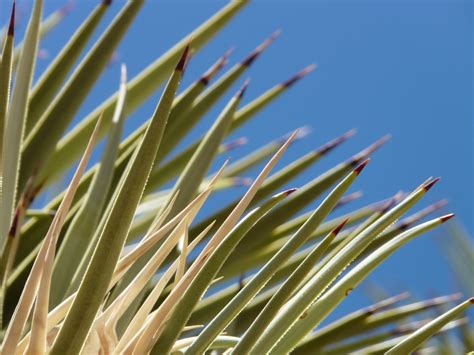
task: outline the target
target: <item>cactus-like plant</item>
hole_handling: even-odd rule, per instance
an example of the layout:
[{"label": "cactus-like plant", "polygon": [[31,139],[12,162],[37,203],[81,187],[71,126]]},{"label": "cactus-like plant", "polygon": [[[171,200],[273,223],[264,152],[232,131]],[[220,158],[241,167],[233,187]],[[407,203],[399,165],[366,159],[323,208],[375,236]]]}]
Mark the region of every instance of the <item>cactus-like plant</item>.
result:
[{"label": "cactus-like plant", "polygon": [[[443,204],[435,204],[398,222],[439,180],[430,178],[407,194],[400,193],[337,218],[331,215],[333,210],[358,196],[347,193],[369,161],[369,157],[387,140],[386,136],[297,189],[277,191],[355,133],[351,130],[273,173],[274,167],[291,144],[306,133],[301,128],[235,161],[226,161],[217,172],[209,173],[215,158],[242,144],[243,140],[224,143],[225,138],[315,68],[311,65],[242,106],[248,79],[227,103],[206,133],[184,148],[179,144],[201,119],[241,77],[278,34],[274,34],[209,86],[229,60],[229,50],[186,89],[179,86],[191,53],[196,54],[247,2],[233,0],[129,81],[126,68],[122,64],[119,90],[67,131],[141,7],[144,0],[129,0],[82,58],[81,55],[111,4],[109,0],[98,4],[34,84],[35,63],[41,38],[64,16],[64,8],[42,20],[43,0],[35,0],[23,41],[14,46],[15,2],[9,24],[0,34],[3,47],[0,64],[0,166],[1,188],[0,215],[0,295],[2,354],[201,354],[212,350],[234,354],[276,354],[293,353],[344,354],[350,352],[404,354],[426,346],[428,338],[466,322],[462,316],[474,299],[468,299],[431,320],[425,312],[459,299],[457,294],[401,305],[407,293],[388,298],[320,327],[320,323],[381,263],[410,240],[452,218],[452,213],[419,224],[420,220]],[[164,84],[164,89],[151,117],[122,140],[124,121]],[[211,194],[244,183],[249,187],[243,196],[223,206],[212,206],[207,218],[197,216]],[[44,194],[79,161],[67,188],[54,196]],[[100,160],[87,169],[92,151],[103,136],[107,138]],[[263,168],[252,182],[239,176],[263,162]],[[45,203],[33,204],[34,199],[43,194]],[[305,207],[313,205],[311,212],[300,213]],[[472,343],[472,334],[467,334],[465,344]],[[319,197],[325,197],[320,204],[312,203]]]}]

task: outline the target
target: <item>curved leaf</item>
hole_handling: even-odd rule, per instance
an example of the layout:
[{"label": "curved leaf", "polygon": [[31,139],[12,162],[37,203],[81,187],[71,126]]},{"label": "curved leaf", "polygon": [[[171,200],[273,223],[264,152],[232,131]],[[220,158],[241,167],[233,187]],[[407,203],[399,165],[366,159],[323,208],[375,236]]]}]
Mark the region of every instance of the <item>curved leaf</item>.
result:
[{"label": "curved leaf", "polygon": [[443,328],[447,324],[461,315],[474,303],[474,298],[470,298],[457,306],[451,309],[422,327],[408,336],[398,344],[385,353],[391,355],[405,353],[410,353],[418,348],[432,336]]}]

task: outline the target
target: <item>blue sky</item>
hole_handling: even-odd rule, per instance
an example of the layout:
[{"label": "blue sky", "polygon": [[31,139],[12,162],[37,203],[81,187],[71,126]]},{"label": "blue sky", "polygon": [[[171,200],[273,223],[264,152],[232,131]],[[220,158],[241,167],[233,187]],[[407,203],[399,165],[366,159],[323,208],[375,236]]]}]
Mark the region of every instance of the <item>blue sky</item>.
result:
[{"label": "blue sky", "polygon": [[[352,209],[386,197],[402,189],[410,191],[430,176],[441,176],[442,180],[426,198],[425,205],[443,198],[449,199],[449,211],[454,211],[470,233],[474,232],[473,145],[473,9],[470,1],[263,1],[255,0],[242,11],[227,28],[198,55],[194,56],[185,77],[183,88],[192,81],[229,47],[235,46],[231,64],[242,58],[274,30],[280,28],[283,33],[248,72],[252,80],[244,101],[248,101],[308,64],[317,63],[319,68],[232,137],[247,136],[250,144],[231,154],[234,159],[299,126],[311,125],[312,134],[294,146],[284,158],[288,162],[351,128],[358,128],[357,135],[326,159],[296,180],[291,187],[300,185],[387,133],[392,133],[393,139],[376,154],[354,188],[364,192],[364,197],[346,209]],[[119,50],[119,61],[127,63],[130,78],[227,2],[223,1],[154,1],[148,0]],[[373,274],[371,280],[382,283],[389,291],[398,292],[408,288],[417,290],[419,296],[453,292],[457,289],[439,251],[436,238],[447,237],[441,229],[413,242],[395,255]],[[41,45],[53,56],[97,1],[77,1],[75,9],[59,27]],[[77,117],[81,118],[117,88],[119,67],[115,64],[107,70]],[[129,132],[151,113],[158,96],[154,96],[126,125]],[[204,130],[223,106],[224,100],[204,120],[188,140]],[[0,13],[3,21],[9,11],[10,1],[0,0]],[[50,13],[63,2],[46,0],[45,13]],[[107,19],[118,11],[123,1],[115,1]],[[44,68],[48,60],[40,60],[38,70]],[[31,1],[22,1],[23,6],[27,9]]]}]

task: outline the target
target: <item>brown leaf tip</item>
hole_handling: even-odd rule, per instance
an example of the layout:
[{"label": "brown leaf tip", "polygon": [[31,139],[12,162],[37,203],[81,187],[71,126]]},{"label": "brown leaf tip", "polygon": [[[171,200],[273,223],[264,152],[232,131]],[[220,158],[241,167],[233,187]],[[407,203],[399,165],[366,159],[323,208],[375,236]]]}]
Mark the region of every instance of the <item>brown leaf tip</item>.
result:
[{"label": "brown leaf tip", "polygon": [[277,30],[268,38],[263,42],[253,51],[243,60],[241,64],[244,66],[250,66],[261,53],[279,36],[281,32],[280,30]]},{"label": "brown leaf tip", "polygon": [[227,64],[229,56],[233,52],[233,48],[231,48],[225,52],[223,56],[218,59],[201,77],[200,80],[204,85],[207,85],[214,76]]},{"label": "brown leaf tip", "polygon": [[440,179],[440,177],[438,177],[434,179],[430,181],[429,181],[422,187],[425,191],[429,191]]},{"label": "brown leaf tip", "polygon": [[[65,16],[69,14],[74,8],[75,6],[75,2],[74,0],[70,0],[65,4],[58,10],[60,15],[64,17]],[[109,5],[111,2],[111,0],[109,0]]]},{"label": "brown leaf tip", "polygon": [[474,297],[470,297],[472,298],[469,298],[469,302],[472,304],[474,304]]},{"label": "brown leaf tip", "polygon": [[222,152],[227,152],[239,147],[248,143],[248,138],[246,137],[241,137],[237,139],[228,143],[223,144],[222,148]]},{"label": "brown leaf tip", "polygon": [[[451,295],[449,295],[444,298],[448,301],[455,301],[461,299],[462,297],[463,296],[461,292],[456,293]],[[444,297],[439,297],[442,298]]]},{"label": "brown leaf tip", "polygon": [[9,237],[13,238],[14,237],[17,235],[17,231],[19,218],[20,212],[20,208],[17,208],[13,219],[12,224],[9,231]]},{"label": "brown leaf tip", "polygon": [[448,203],[449,202],[448,199],[443,199],[436,202],[430,206],[433,212],[434,211],[440,209],[443,207],[445,207]]},{"label": "brown leaf tip", "polygon": [[430,300],[425,301],[425,305],[429,307],[437,306],[437,305],[445,303],[450,302],[456,301],[462,298],[462,293],[457,293],[449,295],[443,296],[442,296],[430,299]]},{"label": "brown leaf tip", "polygon": [[451,213],[440,217],[441,222],[444,223],[454,217],[456,215],[453,213]]},{"label": "brown leaf tip", "polygon": [[406,195],[403,191],[399,191],[392,197],[388,199],[381,205],[380,211],[383,215],[384,214],[387,212],[405,197]]},{"label": "brown leaf tip", "polygon": [[236,98],[240,100],[243,96],[250,82],[250,78],[247,78],[241,87],[237,92],[235,96]]},{"label": "brown leaf tip", "polygon": [[185,48],[181,57],[176,67],[176,71],[183,71],[186,64],[190,48],[190,42]]},{"label": "brown leaf tip", "polygon": [[373,304],[366,309],[370,310],[374,313],[382,311],[387,309],[393,305],[409,297],[411,293],[407,292],[403,292],[403,293],[387,298],[377,303]]},{"label": "brown leaf tip", "polygon": [[363,170],[370,160],[371,159],[367,159],[364,161],[358,166],[354,169],[354,173],[358,175],[360,174],[362,170]]},{"label": "brown leaf tip", "polygon": [[308,74],[313,71],[317,68],[317,65],[313,63],[314,64],[309,65],[282,83],[283,87],[288,88],[301,79]]},{"label": "brown leaf tip", "polygon": [[221,60],[225,60],[223,61],[227,62],[230,56],[233,52],[235,48],[234,47],[230,47],[223,55],[221,58]]},{"label": "brown leaf tip", "polygon": [[285,191],[284,190],[284,194],[287,196],[290,195],[299,189],[296,188],[291,188]]},{"label": "brown leaf tip", "polygon": [[356,133],[356,129],[352,129],[344,134],[330,141],[319,148],[317,149],[316,153],[323,155],[327,153],[332,150],[345,141],[351,137]]},{"label": "brown leaf tip", "polygon": [[337,235],[338,235],[338,234],[349,220],[349,218],[346,218],[343,222],[332,231],[332,234]]},{"label": "brown leaf tip", "polygon": [[356,191],[354,192],[349,194],[340,198],[340,199],[336,205],[336,207],[340,207],[345,205],[363,196],[363,192],[361,191]]},{"label": "brown leaf tip", "polygon": [[389,134],[387,134],[379,139],[373,144],[369,147],[367,149],[367,154],[369,155],[386,143],[387,141],[391,139],[391,135]]},{"label": "brown leaf tip", "polygon": [[412,215],[412,216],[408,217],[403,221],[400,224],[399,229],[404,230],[430,214],[443,207],[447,204],[447,200],[441,200],[437,202]]},{"label": "brown leaf tip", "polygon": [[112,2],[112,0],[103,0],[103,2],[102,3],[106,6],[110,6]]},{"label": "brown leaf tip", "polygon": [[391,135],[386,135],[379,139],[371,145],[352,157],[347,163],[353,166],[357,166],[359,162],[369,156],[378,149],[389,140],[391,139]]},{"label": "brown leaf tip", "polygon": [[14,36],[15,18],[16,1],[14,0],[13,2],[11,14],[9,26],[8,31],[8,35],[10,36]]}]

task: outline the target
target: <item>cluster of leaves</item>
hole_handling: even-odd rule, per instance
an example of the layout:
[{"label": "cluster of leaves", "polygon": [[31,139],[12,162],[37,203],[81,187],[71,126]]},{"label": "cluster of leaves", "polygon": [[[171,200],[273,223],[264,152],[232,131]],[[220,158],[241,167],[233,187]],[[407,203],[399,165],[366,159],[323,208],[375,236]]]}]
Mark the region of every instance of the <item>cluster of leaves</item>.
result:
[{"label": "cluster of leaves", "polygon": [[[1,201],[0,205],[2,354],[179,353],[200,354],[212,349],[228,353],[344,353],[351,352],[403,354],[424,346],[432,336],[465,323],[462,316],[473,300],[467,300],[431,319],[424,313],[460,298],[457,294],[401,305],[407,294],[390,297],[319,328],[319,324],[382,262],[407,242],[453,217],[451,213],[419,224],[420,220],[440,207],[438,203],[399,221],[439,179],[428,179],[410,193],[401,193],[339,217],[330,216],[333,210],[357,197],[357,193],[345,195],[368,162],[369,156],[387,140],[387,136],[300,187],[278,192],[288,182],[353,135],[353,130],[327,143],[271,174],[273,168],[292,142],[304,135],[301,129],[272,142],[232,163],[226,161],[217,172],[208,173],[215,158],[244,143],[242,139],[225,143],[225,138],[315,68],[310,66],[241,107],[248,79],[223,108],[207,133],[184,148],[176,150],[180,142],[246,71],[278,34],[275,33],[213,83],[209,83],[230,59],[227,51],[207,72],[177,95],[190,52],[195,53],[245,5],[246,1],[234,0],[129,81],[123,65],[119,90],[69,130],[67,130],[145,1],[129,0],[81,60],[80,56],[110,6],[110,0],[97,5],[36,82],[32,83],[40,39],[65,15],[62,9],[42,21],[43,0],[35,0],[23,42],[14,47],[14,2],[10,23],[1,34],[4,43],[0,65],[0,147]],[[197,217],[210,194],[247,182],[238,177],[265,161],[265,165],[242,197],[224,206],[214,207],[207,217]],[[151,118],[122,140],[124,121],[167,81]],[[54,196],[44,193],[81,159],[67,188]],[[106,135],[106,143],[99,162],[87,169],[89,159],[97,142]],[[320,197],[325,198],[309,213],[299,213]],[[33,210],[33,200],[42,193],[46,202]],[[173,181],[171,190],[163,187]]]}]

